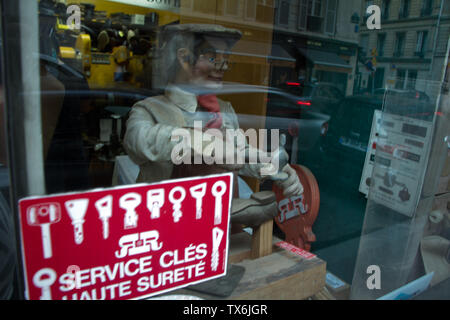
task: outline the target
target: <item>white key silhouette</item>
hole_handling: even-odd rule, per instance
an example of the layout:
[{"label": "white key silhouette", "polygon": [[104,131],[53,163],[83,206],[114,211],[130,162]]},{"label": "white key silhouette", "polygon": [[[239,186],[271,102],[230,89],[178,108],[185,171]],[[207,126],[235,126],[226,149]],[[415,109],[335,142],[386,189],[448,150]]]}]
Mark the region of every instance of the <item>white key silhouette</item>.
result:
[{"label": "white key silhouette", "polygon": [[213,247],[211,261],[211,270],[216,271],[218,267],[219,259],[219,249],[224,233],[220,228],[216,227],[212,229],[212,233],[213,237],[212,236],[213,243]]},{"label": "white key silhouette", "polygon": [[160,216],[160,210],[164,203],[164,189],[156,189],[152,190],[149,190],[147,194],[147,207],[148,209],[151,213],[151,219],[159,218]]},{"label": "white key silhouette", "polygon": [[106,239],[109,237],[109,219],[111,218],[112,214],[112,203],[113,199],[112,195],[108,195],[100,199],[95,202],[95,206],[97,210],[99,215],[99,219],[102,221],[103,231],[103,238]]},{"label": "white key silhouette", "polygon": [[222,220],[222,197],[226,191],[227,187],[225,182],[221,180],[219,180],[213,185],[212,189],[212,193],[215,198],[215,204],[214,223],[215,225],[220,224]]},{"label": "white key silhouette", "polygon": [[137,227],[138,216],[135,209],[140,205],[142,199],[141,195],[137,193],[132,192],[126,194],[121,197],[119,201],[119,205],[121,208],[126,210],[125,216],[124,219],[124,228],[127,229],[133,228]]},{"label": "white key silhouette", "polygon": [[27,221],[29,225],[34,226],[41,226],[41,234],[43,249],[44,258],[46,259],[51,258],[53,254],[52,249],[51,237],[50,232],[50,224],[53,224],[59,222],[61,217],[61,211],[60,207],[58,203],[47,203],[30,207],[27,211]]},{"label": "white key silhouette", "polygon": [[51,291],[50,289],[57,277],[56,273],[53,269],[49,268],[45,268],[40,270],[33,276],[33,283],[34,285],[42,290],[42,295],[40,296],[40,300],[50,300],[52,299],[51,295]]},{"label": "white key silhouette", "polygon": [[84,218],[88,207],[89,199],[77,199],[73,200],[65,201],[65,207],[71,220],[74,227],[74,235],[76,244],[80,244],[83,242],[84,238],[83,225],[85,221]]},{"label": "white key silhouette", "polygon": [[[179,186],[172,189],[169,194],[169,200],[173,205],[173,213],[174,223],[179,222],[180,219],[182,215],[181,206],[182,201],[185,199],[186,193],[185,189]],[[179,193],[180,195],[177,199],[175,196],[176,193]]]},{"label": "white key silhouette", "polygon": [[202,200],[206,193],[206,189],[207,183],[203,183],[198,185],[197,185],[190,188],[190,193],[192,197],[196,199],[196,219],[201,219],[202,217]]}]

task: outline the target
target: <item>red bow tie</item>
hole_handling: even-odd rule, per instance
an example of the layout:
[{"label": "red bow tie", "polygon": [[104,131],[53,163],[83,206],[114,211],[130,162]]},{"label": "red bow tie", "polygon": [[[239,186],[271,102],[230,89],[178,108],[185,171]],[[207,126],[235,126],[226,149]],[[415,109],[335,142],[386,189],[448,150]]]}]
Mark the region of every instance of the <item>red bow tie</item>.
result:
[{"label": "red bow tie", "polygon": [[202,95],[197,97],[197,100],[200,106],[201,106],[211,113],[214,117],[206,123],[205,127],[208,128],[215,128],[220,129],[220,128],[222,124],[222,117],[220,113],[220,107],[216,96],[214,95]]}]

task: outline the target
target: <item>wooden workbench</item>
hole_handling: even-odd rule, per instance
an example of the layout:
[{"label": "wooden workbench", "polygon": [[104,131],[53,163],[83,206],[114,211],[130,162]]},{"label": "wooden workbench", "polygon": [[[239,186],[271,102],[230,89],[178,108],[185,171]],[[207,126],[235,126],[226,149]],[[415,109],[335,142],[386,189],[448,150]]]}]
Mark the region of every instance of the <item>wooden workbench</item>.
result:
[{"label": "wooden workbench", "polygon": [[[251,237],[246,232],[235,235],[232,235],[230,239],[230,246],[229,263],[235,265],[245,267],[245,272],[239,283],[230,296],[225,299],[231,300],[297,300],[306,299],[315,295],[322,291],[325,286],[326,264],[324,261],[317,257],[306,259],[296,254],[274,246],[271,254],[260,258],[254,259],[250,259]],[[187,289],[180,289],[170,294],[179,294],[195,296],[209,300],[216,300],[224,298],[201,293]],[[274,237],[273,244],[281,240]]]}]

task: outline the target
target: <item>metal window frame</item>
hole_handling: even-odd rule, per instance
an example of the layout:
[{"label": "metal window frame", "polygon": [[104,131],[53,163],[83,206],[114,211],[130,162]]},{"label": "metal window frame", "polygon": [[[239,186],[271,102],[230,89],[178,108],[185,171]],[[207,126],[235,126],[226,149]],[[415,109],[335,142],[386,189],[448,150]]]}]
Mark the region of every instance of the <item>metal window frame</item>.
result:
[{"label": "metal window frame", "polygon": [[3,56],[1,62],[4,68],[3,77],[5,100],[6,126],[8,134],[8,161],[10,169],[11,194],[10,198],[14,224],[17,253],[16,294],[18,299],[25,299],[25,292],[21,246],[18,203],[20,199],[28,196],[45,194],[45,185],[43,159],[39,73],[39,42],[38,5],[37,1],[18,0],[14,1],[0,0],[2,19]]}]

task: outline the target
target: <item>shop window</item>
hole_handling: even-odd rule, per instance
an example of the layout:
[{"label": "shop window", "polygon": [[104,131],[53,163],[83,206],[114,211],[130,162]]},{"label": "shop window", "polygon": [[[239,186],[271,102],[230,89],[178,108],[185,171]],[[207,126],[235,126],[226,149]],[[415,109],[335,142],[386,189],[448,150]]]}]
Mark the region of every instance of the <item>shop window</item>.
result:
[{"label": "shop window", "polygon": [[[449,115],[430,97],[430,108],[421,97],[439,93],[449,53],[447,43],[450,31],[446,25],[440,28],[434,53],[431,28],[418,26],[420,18],[397,21],[415,10],[432,23],[437,21],[430,11],[442,1],[396,0],[359,1],[335,0],[82,0],[82,29],[72,30],[64,25],[64,4],[75,1],[49,0],[1,1],[0,13],[0,105],[0,168],[0,205],[0,300],[7,275],[20,275],[4,257],[5,248],[16,252],[14,235],[5,234],[5,218],[19,218],[17,201],[25,197],[37,198],[68,192],[70,196],[96,189],[98,200],[90,201],[83,246],[73,238],[70,211],[66,206],[61,221],[51,217],[39,227],[35,215],[28,221],[39,241],[42,235],[44,259],[46,255],[44,227],[51,223],[54,255],[48,264],[60,278],[48,290],[54,295],[63,288],[62,277],[71,275],[66,267],[56,270],[56,261],[64,250],[74,257],[73,266],[78,265],[79,249],[88,252],[83,259],[106,255],[107,250],[92,250],[90,241],[113,244],[111,262],[94,265],[105,270],[125,270],[130,264],[116,254],[123,236],[138,236],[126,259],[143,259],[135,274],[142,280],[158,273],[141,275],[152,257],[152,268],[162,261],[157,254],[178,252],[187,255],[177,270],[184,268],[191,245],[144,255],[139,247],[146,247],[146,231],[164,219],[170,226],[163,232],[172,237],[177,215],[195,222],[194,237],[214,210],[222,206],[222,195],[213,195],[212,184],[207,187],[207,198],[203,199],[202,189],[186,188],[186,201],[151,192],[134,209],[132,193],[102,205],[100,193],[135,187],[136,182],[149,183],[214,174],[227,170],[234,172],[236,194],[227,202],[233,215],[247,209],[263,213],[270,200],[273,205],[268,220],[270,226],[277,211],[273,198],[251,197],[261,191],[270,192],[273,186],[289,183],[282,171],[274,177],[246,176],[235,163],[224,163],[206,172],[206,158],[200,166],[176,162],[174,148],[176,137],[190,143],[188,160],[198,161],[190,151],[202,153],[207,141],[207,130],[201,130],[201,141],[195,141],[196,123],[204,121],[206,129],[225,129],[230,125],[253,130],[261,141],[263,131],[279,130],[285,136],[289,164],[308,169],[312,174],[303,178],[305,199],[288,197],[290,211],[280,218],[293,222],[311,214],[312,202],[320,202],[319,220],[311,228],[317,235],[315,243],[295,243],[301,249],[318,255],[309,265],[317,268],[319,260],[324,259],[328,267],[351,284],[353,298],[379,298],[381,291],[366,289],[368,260],[378,256],[382,258],[394,248],[390,258],[405,257],[402,245],[411,246],[411,260],[417,260],[419,236],[414,230],[429,230],[415,225],[404,239],[395,232],[399,222],[415,223],[421,219],[403,219],[387,201],[374,205],[372,194],[364,197],[358,187],[361,182],[401,207],[409,201],[404,188],[426,190],[412,178],[416,162],[434,153],[431,142],[412,135],[414,121],[405,117],[424,113],[420,107],[433,117],[432,126]],[[397,132],[392,144],[371,144],[369,136],[375,111],[394,121],[403,121],[404,132]],[[269,298],[279,299],[281,290],[271,292],[270,287],[281,286],[264,280],[282,281],[279,257],[292,255],[278,250],[265,259],[276,273],[265,274],[254,281]],[[370,32],[362,25],[364,5],[380,4],[383,19],[392,19],[378,32]],[[384,292],[400,271],[412,279],[413,274],[394,259],[392,271],[381,265]],[[364,161],[370,160],[377,166],[389,164],[389,172],[368,180],[362,176]],[[203,261],[210,270],[217,254],[214,242],[220,242],[214,233],[205,244],[212,254]],[[369,235],[375,237],[374,244],[383,243],[383,250],[357,249],[360,234],[363,245]],[[14,160],[40,160],[43,166],[33,171]],[[139,215],[139,230],[129,223],[127,216],[133,210]],[[88,297],[93,288],[86,288],[82,292],[68,292],[66,297]],[[192,140],[177,136],[176,132],[194,128]],[[298,278],[299,282],[307,278],[288,266],[289,279]],[[391,117],[388,112],[404,104],[408,111]],[[40,124],[32,131],[22,131],[30,119]],[[221,267],[226,268],[227,251],[220,249]],[[260,266],[259,261],[249,261],[248,275]],[[326,269],[322,268],[322,282],[308,279],[322,290]],[[386,104],[389,89],[399,98]],[[98,277],[98,285],[107,292],[108,284]],[[240,224],[233,226],[233,235],[240,235]],[[348,265],[363,270],[360,278]],[[43,117],[24,117],[32,110]],[[394,131],[384,130],[375,136],[384,137]],[[398,280],[389,292],[406,284]],[[312,192],[313,178],[321,192]],[[224,242],[228,235],[221,241],[231,249],[235,241]],[[121,278],[121,288],[127,293],[126,280]],[[410,199],[422,209],[421,198]],[[386,129],[401,128],[386,121]],[[273,234],[270,229],[252,234]],[[435,127],[418,127],[419,133]],[[36,255],[40,253],[40,242],[36,242]],[[27,36],[30,24],[37,27]],[[276,228],[273,235],[285,237]],[[35,283],[34,291],[45,292]],[[342,248],[349,254],[342,260]],[[48,213],[57,215],[49,204]],[[377,146],[377,155],[368,153]],[[169,268],[160,276],[171,275]],[[36,282],[30,273],[28,283]],[[425,54],[437,59],[422,59]],[[65,246],[66,237],[73,247]],[[32,183],[43,188],[29,188]],[[165,9],[155,7],[167,3]],[[386,160],[378,156],[384,151]],[[68,223],[70,230],[61,227]]]}]

